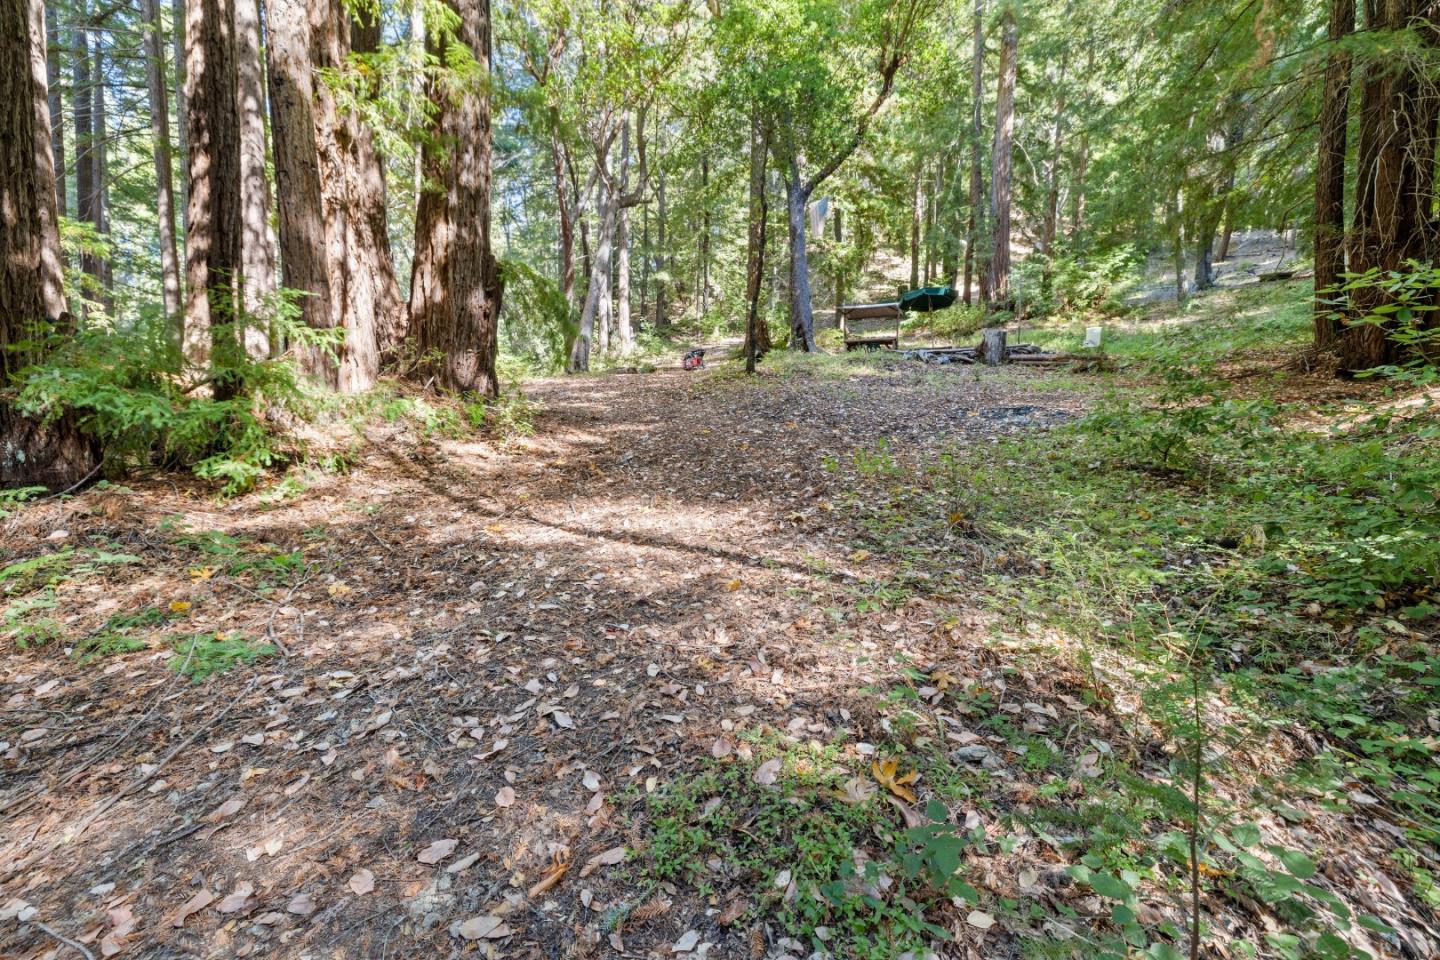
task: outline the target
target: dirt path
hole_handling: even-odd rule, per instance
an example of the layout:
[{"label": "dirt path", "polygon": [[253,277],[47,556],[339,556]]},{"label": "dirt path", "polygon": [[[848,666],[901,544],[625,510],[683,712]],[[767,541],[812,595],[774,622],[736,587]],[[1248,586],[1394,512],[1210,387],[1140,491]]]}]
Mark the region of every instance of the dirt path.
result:
[{"label": "dirt path", "polygon": [[[827,627],[825,608],[850,605],[853,587],[870,575],[834,512],[832,459],[883,441],[901,462],[963,435],[976,440],[1066,417],[1077,402],[1010,376],[910,369],[887,375],[789,379],[758,388],[675,372],[544,382],[532,394],[545,405],[536,436],[512,448],[381,435],[351,475],[324,479],[282,506],[211,502],[156,482],[28,509],[4,531],[9,561],[74,548],[69,567],[42,589],[62,638],[4,659],[0,745],[3,761],[0,954],[50,956],[67,936],[98,956],[442,956],[462,950],[474,935],[487,956],[567,956],[607,938],[605,918],[636,905],[637,876],[604,851],[645,847],[644,797],[750,728],[825,740],[856,732],[861,688],[925,652],[934,628],[893,614]],[[701,897],[672,889],[673,910],[625,932],[625,956],[665,947],[693,929],[722,957],[782,952],[764,915],[723,927]],[[286,651],[194,686],[174,674],[174,637],[189,630],[272,640]],[[160,627],[117,631],[141,648],[81,666],[60,649],[151,609],[165,615]],[[74,562],[99,550],[131,558],[100,565]],[[573,865],[550,890],[530,888],[568,862]]]}]

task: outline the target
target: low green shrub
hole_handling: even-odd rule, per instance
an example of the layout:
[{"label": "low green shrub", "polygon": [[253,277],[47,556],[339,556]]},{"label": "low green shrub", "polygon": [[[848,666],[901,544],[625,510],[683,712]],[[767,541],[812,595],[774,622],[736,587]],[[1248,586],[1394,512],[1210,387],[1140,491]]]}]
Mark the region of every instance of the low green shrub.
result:
[{"label": "low green shrub", "polygon": [[[168,466],[189,468],[203,478],[219,482],[227,495],[249,490],[265,469],[296,454],[296,445],[278,425],[309,412],[313,404],[294,358],[299,350],[334,350],[344,331],[318,331],[301,324],[294,294],[275,294],[260,316],[217,325],[216,348],[203,375],[188,368],[170,328],[158,310],[145,310],[132,326],[87,325],[43,354],[44,361],[18,371],[14,383],[16,405],[27,414],[47,420],[73,413],[84,430],[101,441],[113,465],[155,462]],[[273,337],[290,345],[290,351],[278,358],[251,358],[236,339],[245,323],[266,323]],[[218,399],[211,394],[217,386],[230,398]]]}]

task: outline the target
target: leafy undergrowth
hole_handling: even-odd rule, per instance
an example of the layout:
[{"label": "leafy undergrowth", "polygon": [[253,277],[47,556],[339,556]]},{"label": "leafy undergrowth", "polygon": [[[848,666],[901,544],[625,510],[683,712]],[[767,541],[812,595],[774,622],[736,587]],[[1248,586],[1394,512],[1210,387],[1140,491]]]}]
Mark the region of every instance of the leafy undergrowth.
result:
[{"label": "leafy undergrowth", "polygon": [[[844,505],[864,531],[863,546],[896,562],[892,577],[866,589],[857,604],[889,590],[890,598],[968,592],[966,567],[986,571],[985,600],[1003,636],[1027,638],[1021,658],[1037,665],[1067,656],[1086,676],[1090,696],[1137,715],[1127,727],[1128,755],[1111,742],[1040,788],[1049,801],[1026,821],[1032,829],[1075,837],[1070,875],[1108,902],[1117,940],[1080,947],[1049,936],[1032,941],[1043,955],[1125,955],[1125,945],[1167,957],[1197,918],[1139,911],[1135,891],[1158,882],[1180,901],[1197,888],[1234,905],[1263,904],[1274,913],[1260,942],[1230,939],[1231,948],[1284,957],[1376,956],[1411,943],[1315,878],[1325,850],[1284,841],[1256,824],[1310,823],[1317,814],[1381,825],[1393,869],[1416,902],[1440,909],[1433,850],[1440,841],[1440,767],[1437,763],[1440,603],[1440,430],[1432,410],[1404,419],[1379,417],[1322,432],[1297,425],[1299,410],[1262,399],[1228,400],[1224,383],[1166,365],[1159,393],[1115,397],[1072,427],[983,447],[954,447],[917,473],[896,464],[883,445],[857,451],[840,469],[865,480]],[[1043,773],[1060,754],[1053,739],[1028,739],[985,690],[971,691],[973,713]],[[1163,745],[1164,763],[1142,756],[1146,743]],[[1205,916],[1201,939],[1226,941]]]}]

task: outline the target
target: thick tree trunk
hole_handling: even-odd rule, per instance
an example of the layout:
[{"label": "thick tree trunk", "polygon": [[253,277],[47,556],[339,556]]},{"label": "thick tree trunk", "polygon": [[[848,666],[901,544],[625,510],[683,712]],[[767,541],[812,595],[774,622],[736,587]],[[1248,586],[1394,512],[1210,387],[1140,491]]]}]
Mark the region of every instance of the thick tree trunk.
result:
[{"label": "thick tree trunk", "polygon": [[989,303],[1000,309],[1009,309],[1014,304],[1009,285],[1010,261],[1013,133],[1018,44],[1018,27],[1013,10],[1007,9],[1002,18],[1002,40],[997,99],[997,115],[992,162],[991,215],[994,226],[992,251],[989,266]]},{"label": "thick tree trunk", "polygon": [[[631,310],[630,261],[630,215],[628,206],[622,206],[617,213],[615,246],[616,266],[616,333],[621,353],[629,353],[633,344],[633,336]],[[620,192],[623,197],[629,190],[630,140],[630,120],[628,116],[624,119],[621,133]]]},{"label": "thick tree trunk", "polygon": [[315,329],[343,328],[346,337],[333,356],[322,350],[309,351],[304,359],[308,372],[341,392],[354,393],[373,386],[383,359],[404,337],[406,312],[395,277],[387,235],[383,170],[368,129],[358,117],[341,113],[330,90],[315,69],[340,69],[352,50],[374,49],[374,29],[354,26],[339,0],[314,5],[294,0],[272,0],[267,4],[270,90],[277,190],[284,202],[279,205],[280,238],[286,287],[312,293],[301,302],[302,319]]},{"label": "thick tree trunk", "polygon": [[[1322,349],[1330,346],[1339,332],[1334,306],[1327,302],[1334,296],[1326,292],[1337,285],[1345,270],[1344,227],[1344,200],[1352,54],[1334,47],[1327,58],[1318,137],[1314,219],[1314,284],[1315,296],[1313,317],[1314,345]],[[1354,32],[1355,23],[1355,0],[1330,0],[1328,34],[1332,46]]]},{"label": "thick tree trunk", "polygon": [[[1432,218],[1437,110],[1440,106],[1432,81],[1412,59],[1398,65],[1390,58],[1376,57],[1366,66],[1360,104],[1360,137],[1357,161],[1357,190],[1349,260],[1349,271],[1361,274],[1373,268],[1385,271],[1404,271],[1409,260],[1428,262],[1436,251],[1436,224]],[[1401,347],[1389,335],[1389,323],[1357,322],[1342,333],[1337,347],[1344,370],[1359,371],[1404,359]],[[1367,26],[1373,34],[1414,28],[1429,47],[1437,46],[1436,30],[1422,21],[1434,15],[1433,0],[1376,0]],[[1353,321],[1362,321],[1387,301],[1383,289],[1358,290],[1349,305]]]},{"label": "thick tree trunk", "polygon": [[156,172],[157,218],[159,236],[163,303],[166,321],[172,327],[177,344],[181,335],[183,323],[179,261],[177,252],[172,158],[169,123],[168,87],[162,25],[156,0],[142,0],[142,12],[146,20],[145,46],[153,154]]},{"label": "thick tree trunk", "polygon": [[980,274],[981,300],[987,300],[984,277],[987,269],[983,263],[977,264],[984,228],[985,185],[982,164],[984,80],[984,49],[983,26],[986,0],[975,0],[974,10],[972,78],[971,157],[969,192],[970,208],[964,264],[964,302],[968,305],[973,303],[973,285],[976,274]]},{"label": "thick tree trunk", "polygon": [[[14,371],[40,358],[36,345],[45,334],[66,332],[69,325],[61,285],[55,171],[51,150],[44,9],[41,0],[7,0],[0,4],[0,382],[6,382]],[[81,435],[69,415],[44,423],[24,414],[0,399],[0,488],[39,485],[56,488],[72,487],[94,473],[98,459],[96,447]]]},{"label": "thick tree trunk", "polygon": [[816,351],[814,335],[812,297],[809,279],[806,233],[806,205],[808,197],[801,182],[797,163],[792,157],[786,183],[786,202],[789,245],[789,312],[791,327],[791,348],[807,352]]},{"label": "thick tree trunk", "polygon": [[[299,0],[266,0],[268,73],[277,194],[284,199],[278,206],[279,237],[285,287],[305,294],[299,300],[300,319],[311,329],[326,330],[344,324],[343,304],[337,303],[330,288],[329,247],[317,140],[316,89],[311,67],[312,29],[308,4]],[[331,388],[341,389],[341,367],[321,351],[310,351],[303,359],[308,372],[325,380]]]},{"label": "thick tree trunk", "polygon": [[260,29],[257,0],[232,0],[235,9],[237,98],[240,119],[242,220],[242,260],[244,307],[243,345],[250,356],[260,358],[270,356],[272,336],[268,319],[260,315],[266,300],[276,290],[275,255],[269,224],[270,198],[266,167],[265,103],[263,74],[260,58]]},{"label": "thick tree trunk", "polygon": [[759,301],[763,278],[767,219],[768,215],[766,191],[766,161],[769,148],[767,132],[758,112],[754,111],[751,118],[749,196],[747,242],[746,297],[746,328],[744,346],[747,373],[754,374],[758,360],[769,350],[768,333],[759,309]]},{"label": "thick tree trunk", "polygon": [[[428,189],[422,194],[416,216],[416,238],[411,290],[411,329],[419,356],[424,358],[412,374],[420,381],[444,389],[495,397],[500,393],[496,365],[501,288],[498,267],[490,245],[491,127],[489,91],[476,82],[463,91],[431,90],[439,107],[423,159]],[[476,62],[489,74],[491,24],[489,0],[447,0],[459,21],[454,40],[468,47]],[[448,37],[426,37],[431,55],[442,56]]]},{"label": "thick tree trunk", "polygon": [[[332,291],[340,291],[346,308],[347,345],[344,360],[361,372],[352,377],[351,390],[370,385],[382,364],[395,353],[409,332],[409,318],[397,279],[389,240],[385,167],[368,126],[357,114],[340,113],[333,126],[336,151],[329,167],[333,174],[323,179],[332,208],[345,211],[344,236],[345,257],[331,257],[332,270],[340,263],[344,266],[340,284],[332,275]],[[333,0],[335,30],[328,40],[329,65],[343,65],[350,53],[365,54],[379,51],[380,23],[351,20],[343,0]],[[484,183],[486,191],[485,273],[496,297],[491,320],[498,319],[499,273],[489,253],[489,100],[484,105]],[[486,40],[480,49],[488,66],[490,20],[488,0],[480,0]],[[485,363],[489,375],[493,375],[494,352]],[[326,101],[333,112],[335,105],[327,90]],[[467,201],[467,210],[476,209]]]},{"label": "thick tree trunk", "polygon": [[[186,95],[188,110],[190,188],[187,254],[187,318],[183,343],[188,362],[197,370],[233,362],[237,343],[233,326],[240,292],[242,256],[242,213],[239,115],[235,81],[235,18],[230,0],[187,0]],[[212,382],[213,394],[221,400],[233,396],[238,386],[221,377]]]},{"label": "thick tree trunk", "polygon": [[[63,261],[59,236],[58,184],[63,177],[63,168],[57,167],[46,136],[62,123],[59,117],[52,117],[49,111],[51,100],[48,93],[50,66],[43,0],[18,0],[28,16],[28,31],[21,34],[30,40],[30,69],[33,88],[29,98],[23,98],[23,81],[17,81],[19,87],[14,93],[17,108],[28,104],[34,113],[33,150],[35,173],[35,203],[40,223],[37,275],[45,316],[58,320],[66,315],[68,305],[65,297]],[[5,386],[3,359],[0,359],[0,387]],[[18,124],[14,136],[25,137],[24,129]],[[17,190],[23,187],[23,179],[17,183]],[[27,242],[16,240],[24,247]]]}]

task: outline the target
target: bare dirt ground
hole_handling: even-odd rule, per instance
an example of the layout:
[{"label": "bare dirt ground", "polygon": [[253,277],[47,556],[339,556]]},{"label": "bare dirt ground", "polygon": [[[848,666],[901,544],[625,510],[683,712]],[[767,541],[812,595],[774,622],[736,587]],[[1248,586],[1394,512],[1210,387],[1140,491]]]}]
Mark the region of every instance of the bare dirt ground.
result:
[{"label": "bare dirt ground", "polygon": [[[822,628],[815,607],[857,573],[831,513],[822,459],[887,436],[902,456],[970,433],[981,437],[1023,427],[1032,413],[1074,411],[1076,398],[1035,391],[1013,378],[912,374],[751,390],[670,372],[541,383],[532,392],[545,406],[535,438],[511,447],[378,436],[363,465],[277,508],[215,501],[161,479],[29,508],[3,531],[8,561],[69,548],[97,548],[138,558],[55,586],[56,618],[77,638],[121,614],[160,608],[175,631],[231,631],[285,650],[195,686],[166,668],[180,655],[160,638],[140,650],[81,666],[53,644],[6,656],[0,686],[4,825],[0,896],[34,905],[33,922],[0,926],[0,955],[38,956],[67,951],[38,922],[100,954],[102,942],[133,955],[417,956],[459,950],[453,924],[480,915],[503,916],[509,936],[479,941],[510,956],[551,956],[627,895],[585,861],[614,847],[644,842],[613,805],[710,752],[723,723],[828,730],[838,705],[905,649],[924,647],[929,627],[875,623],[838,648]],[[668,942],[706,918],[676,912],[630,943]],[[250,563],[301,550],[304,566],[287,577],[267,577]],[[524,896],[557,858],[577,864],[551,891]],[[855,652],[877,644],[885,653],[857,673]]]},{"label": "bare dirt ground", "polygon": [[[639,882],[648,836],[646,798],[704,764],[744,761],[753,731],[853,752],[890,736],[868,690],[905,680],[915,667],[997,687],[1002,708],[1093,764],[1086,737],[1124,738],[1117,722],[1079,703],[1082,677],[1062,665],[1043,675],[1001,670],[1007,653],[988,644],[984,617],[965,596],[947,592],[855,614],[856,589],[891,574],[893,559],[856,550],[840,497],[865,479],[825,465],[886,438],[889,456],[908,464],[958,440],[981,444],[1008,432],[1043,429],[1079,412],[1084,398],[1022,373],[910,367],[893,372],[772,380],[759,387],[675,371],[540,382],[531,393],[545,405],[534,438],[508,445],[435,439],[375,427],[361,463],[279,505],[216,501],[165,477],[28,507],[0,529],[6,562],[73,549],[68,576],[44,588],[60,637],[0,660],[0,956],[323,957],[807,956],[811,949],[785,939],[753,879],[716,865],[711,891]],[[982,857],[969,865],[986,898],[1030,893],[1054,903],[1073,898],[1051,849],[1032,837],[1012,857]],[[238,634],[277,652],[197,684],[175,673],[177,635]],[[1414,905],[1376,867],[1386,836],[1357,830],[1335,869],[1354,872],[1368,911],[1413,919]],[[945,957],[1013,956],[1013,930],[972,922],[957,902]],[[136,650],[81,664],[64,649],[146,610],[154,612]],[[1044,802],[1020,776],[993,788],[1009,810]],[[978,577],[1006,560],[968,550],[953,565]],[[995,808],[953,811],[967,827],[995,825]]]}]

